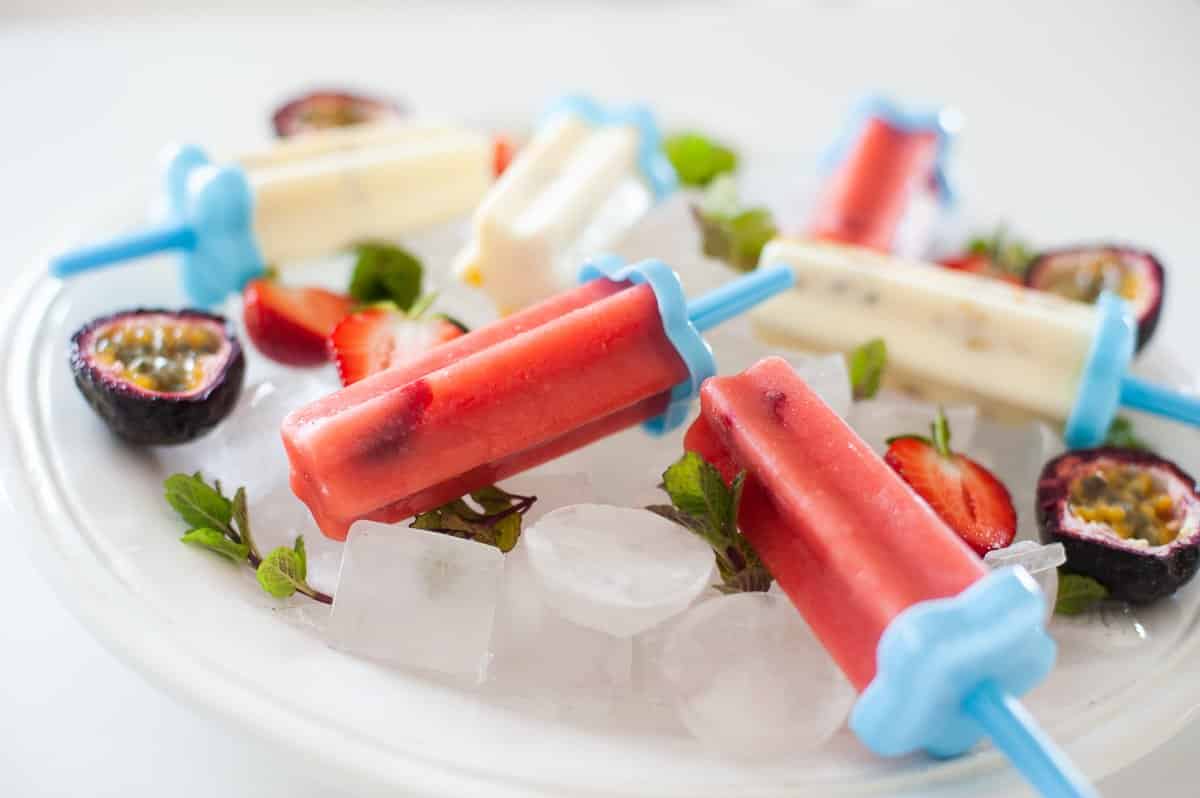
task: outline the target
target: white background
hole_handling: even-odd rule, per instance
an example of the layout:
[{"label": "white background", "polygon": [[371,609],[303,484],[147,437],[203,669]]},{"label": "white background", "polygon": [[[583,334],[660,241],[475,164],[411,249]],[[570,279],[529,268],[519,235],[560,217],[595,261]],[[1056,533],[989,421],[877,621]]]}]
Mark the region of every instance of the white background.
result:
[{"label": "white background", "polygon": [[[200,14],[176,2],[177,15],[148,17],[137,2],[0,0],[0,289],[29,258],[112,202],[150,183],[159,146],[183,138],[224,152],[264,139],[269,108],[296,89],[317,83],[346,84],[399,94],[423,110],[469,109],[476,118],[532,114],[548,96],[579,88],[610,98],[652,99],[668,121],[698,120],[742,141],[795,142],[799,168],[837,127],[851,97],[866,89],[885,89],[905,98],[955,102],[967,114],[968,128],[957,157],[968,179],[970,213],[980,219],[1007,218],[1040,243],[1119,238],[1153,246],[1173,275],[1162,336],[1180,349],[1195,341],[1200,325],[1188,299],[1200,296],[1200,155],[1200,2],[1058,4],[1023,2],[1003,5],[868,3],[520,3],[353,5],[354,13],[327,14],[286,2],[224,4],[220,12]],[[340,794],[302,766],[165,698],[98,646],[58,603],[22,547],[5,547],[0,634],[0,796],[308,797]],[[1194,724],[1169,745],[1101,786],[1109,798],[1191,796],[1200,726]],[[1200,358],[1184,349],[1193,368]]]}]

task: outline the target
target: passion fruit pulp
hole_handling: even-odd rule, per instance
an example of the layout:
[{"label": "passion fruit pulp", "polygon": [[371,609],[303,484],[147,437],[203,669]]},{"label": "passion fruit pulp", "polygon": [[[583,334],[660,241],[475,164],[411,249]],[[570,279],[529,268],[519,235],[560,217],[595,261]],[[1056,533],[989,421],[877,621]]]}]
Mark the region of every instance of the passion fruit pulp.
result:
[{"label": "passion fruit pulp", "polygon": [[1151,338],[1158,324],[1165,288],[1165,270],[1156,257],[1149,252],[1125,246],[1099,245],[1055,250],[1039,254],[1031,263],[1024,278],[1027,286],[1093,304],[1104,290],[1113,291],[1131,304],[1138,326],[1137,349],[1141,349]]},{"label": "passion fruit pulp", "polygon": [[336,127],[343,127],[401,117],[405,110],[395,102],[339,90],[321,90],[308,93],[287,102],[272,115],[273,128],[278,137],[285,138],[301,133]]},{"label": "passion fruit pulp", "polygon": [[1069,452],[1046,463],[1039,480],[1037,499],[1038,519],[1043,542],[1062,542],[1066,552],[1065,571],[1089,576],[1104,585],[1114,599],[1145,604],[1171,594],[1194,577],[1200,562],[1200,500],[1194,479],[1172,462],[1148,452],[1112,447],[1099,448]]},{"label": "passion fruit pulp", "polygon": [[208,432],[232,411],[244,381],[245,359],[232,327],[223,317],[196,310],[135,309],[96,319],[79,329],[71,339],[70,362],[76,384],[92,408],[120,438],[138,445],[167,445],[188,442]]}]

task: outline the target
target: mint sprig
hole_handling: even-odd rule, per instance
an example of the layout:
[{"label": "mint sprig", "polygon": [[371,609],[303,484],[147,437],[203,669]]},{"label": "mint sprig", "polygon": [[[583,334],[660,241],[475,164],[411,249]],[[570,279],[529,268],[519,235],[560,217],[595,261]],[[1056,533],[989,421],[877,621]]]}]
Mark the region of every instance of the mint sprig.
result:
[{"label": "mint sprig", "polygon": [[695,132],[684,132],[668,136],[663,143],[663,150],[675,169],[681,183],[687,186],[700,187],[706,186],[718,176],[735,171],[738,165],[738,156],[733,150],[705,135]]},{"label": "mint sprig", "polygon": [[728,486],[718,470],[696,453],[688,452],[664,472],[662,487],[671,499],[672,505],[650,505],[646,509],[683,526],[698,535],[713,549],[722,583],[716,587],[725,593],[767,591],[774,580],[749,542],[738,530],[737,520],[745,479],[745,472],[738,474]]},{"label": "mint sprig", "polygon": [[349,294],[361,304],[370,304],[386,301],[393,302],[402,311],[409,312],[420,297],[423,274],[422,264],[414,255],[398,246],[386,242],[368,241],[355,245],[356,261],[349,288]]},{"label": "mint sprig", "polygon": [[1096,580],[1087,576],[1059,571],[1059,575],[1057,596],[1054,613],[1070,616],[1084,613],[1108,597],[1109,593],[1108,589]]},{"label": "mint sprig", "polygon": [[887,350],[885,340],[875,337],[853,350],[847,357],[847,363],[852,389],[853,399],[858,400],[873,398],[878,392],[887,361]]},{"label": "mint sprig", "polygon": [[191,475],[180,473],[169,476],[164,483],[166,500],[190,528],[180,539],[184,543],[211,551],[236,563],[245,563],[255,570],[258,582],[267,593],[277,598],[286,598],[298,592],[322,603],[332,604],[332,597],[311,587],[306,581],[307,565],[303,537],[298,535],[292,548],[280,546],[263,557],[254,542],[251,532],[247,496],[244,488],[239,488],[231,499],[224,495],[220,482],[216,480],[210,485],[199,472]]},{"label": "mint sprig", "polygon": [[725,175],[714,180],[707,190],[701,202],[693,204],[691,210],[702,236],[702,249],[705,255],[722,261],[739,270],[748,271],[756,269],[763,247],[779,233],[769,209],[761,207],[743,208],[738,199],[736,185],[732,176]]},{"label": "mint sprig", "polygon": [[418,515],[410,524],[411,528],[442,533],[495,546],[503,552],[508,552],[516,545],[522,530],[523,516],[537,500],[537,496],[524,496],[507,492],[495,485],[469,493],[469,497],[474,506],[464,497],[452,501],[438,508]]},{"label": "mint sprig", "polygon": [[1136,435],[1133,423],[1127,416],[1117,416],[1112,422],[1102,445],[1144,451],[1150,451],[1150,446]]},{"label": "mint sprig", "polygon": [[1034,253],[1030,247],[1018,238],[1012,237],[1004,224],[1000,224],[991,235],[974,236],[970,241],[967,250],[969,254],[986,256],[996,269],[1023,278],[1034,258]]}]

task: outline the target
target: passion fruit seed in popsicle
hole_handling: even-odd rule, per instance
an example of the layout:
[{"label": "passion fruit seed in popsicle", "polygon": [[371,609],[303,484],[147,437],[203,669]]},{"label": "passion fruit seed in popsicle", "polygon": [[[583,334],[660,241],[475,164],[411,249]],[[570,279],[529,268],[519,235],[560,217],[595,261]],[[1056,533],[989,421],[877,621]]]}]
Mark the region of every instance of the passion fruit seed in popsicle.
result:
[{"label": "passion fruit seed in popsicle", "polygon": [[1114,598],[1143,604],[1170,594],[1193,577],[1200,562],[1200,501],[1194,480],[1174,464],[1151,453],[1110,447],[1070,452],[1048,462],[1039,479],[1037,507],[1043,540],[1062,542],[1068,555],[1064,570],[1089,576],[1106,586]]},{"label": "passion fruit seed in popsicle", "polygon": [[246,363],[239,344],[225,318],[200,311],[172,311],[139,309],[97,319],[84,326],[72,336],[70,361],[77,386],[92,407],[117,435],[135,444],[175,444],[189,441],[207,432],[231,411],[242,385]]},{"label": "passion fruit seed in popsicle", "polygon": [[406,111],[396,102],[344,91],[320,90],[303,95],[286,103],[273,114],[272,121],[276,136],[286,138],[300,133],[336,127],[343,127],[401,117]]},{"label": "passion fruit seed in popsicle", "polygon": [[1032,263],[1026,273],[1026,284],[1030,287],[1087,303],[1095,303],[1103,291],[1112,291],[1131,303],[1138,324],[1138,349],[1142,348],[1151,338],[1157,326],[1165,289],[1165,272],[1160,262],[1150,252],[1122,246],[1088,246],[1057,250],[1040,254]]}]

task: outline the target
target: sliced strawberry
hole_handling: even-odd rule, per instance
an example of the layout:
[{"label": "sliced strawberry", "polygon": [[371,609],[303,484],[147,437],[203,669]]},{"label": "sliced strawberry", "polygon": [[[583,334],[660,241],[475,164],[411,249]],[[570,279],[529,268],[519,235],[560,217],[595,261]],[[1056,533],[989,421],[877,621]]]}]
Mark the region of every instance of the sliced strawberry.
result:
[{"label": "sliced strawberry", "polygon": [[299,366],[317,365],[328,360],[327,338],[340,321],[351,312],[355,301],[350,297],[323,289],[310,287],[290,288],[268,279],[256,279],[246,285],[243,295],[243,315],[249,336],[258,350],[268,357],[284,364]]},{"label": "sliced strawberry", "polygon": [[493,146],[493,166],[494,176],[498,177],[503,174],[515,156],[516,152],[516,146],[512,139],[503,134],[497,134],[494,139]]},{"label": "sliced strawberry", "polygon": [[933,440],[911,435],[890,440],[885,460],[971,548],[981,555],[988,551],[1009,546],[1015,537],[1017,522],[1016,514],[1008,489],[991,472],[970,458],[949,449],[949,426],[941,413],[933,425]]},{"label": "sliced strawberry", "polygon": [[1021,281],[1017,275],[996,267],[991,258],[984,254],[969,254],[942,260],[941,265],[951,269],[969,272],[1019,285]]},{"label": "sliced strawberry", "polygon": [[466,331],[462,326],[444,317],[412,318],[397,310],[379,307],[358,311],[345,318],[329,336],[329,347],[337,364],[343,385],[349,385],[370,375],[398,365],[443,343],[463,335]]}]

